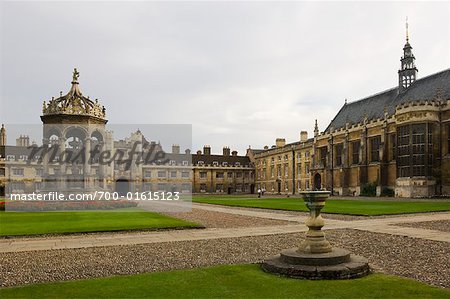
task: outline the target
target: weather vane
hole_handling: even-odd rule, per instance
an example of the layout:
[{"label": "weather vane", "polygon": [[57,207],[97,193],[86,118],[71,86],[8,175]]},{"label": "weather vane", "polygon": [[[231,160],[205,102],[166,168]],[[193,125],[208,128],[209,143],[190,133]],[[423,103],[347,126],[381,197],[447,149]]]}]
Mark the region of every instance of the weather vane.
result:
[{"label": "weather vane", "polygon": [[409,38],[408,25],[408,17],[406,17],[406,38],[407,42],[409,42]]}]

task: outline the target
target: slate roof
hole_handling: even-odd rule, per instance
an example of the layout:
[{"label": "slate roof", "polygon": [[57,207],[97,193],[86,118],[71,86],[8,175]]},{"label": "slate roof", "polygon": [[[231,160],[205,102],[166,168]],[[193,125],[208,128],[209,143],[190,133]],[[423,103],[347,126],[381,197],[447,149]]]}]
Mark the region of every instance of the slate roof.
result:
[{"label": "slate roof", "polygon": [[255,154],[261,153],[262,152],[266,150],[264,149],[251,149],[251,151]]},{"label": "slate roof", "polygon": [[269,148],[265,150],[258,150],[258,152],[254,154],[266,153],[272,151],[278,150],[279,149],[288,148],[294,146],[299,145],[303,143],[309,143],[314,141],[314,138],[309,138],[305,141],[297,141],[290,143],[286,144],[282,147],[278,147],[274,146]]},{"label": "slate roof", "polygon": [[410,87],[403,92],[399,94],[398,87],[392,88],[374,95],[364,98],[360,100],[348,103],[343,106],[325,130],[327,132],[332,126],[335,130],[344,127],[346,123],[354,124],[362,122],[367,113],[368,120],[380,118],[384,116],[384,109],[386,108],[389,115],[394,114],[396,106],[403,103],[419,100],[430,100],[435,98],[439,91],[445,99],[450,99],[450,68],[423,78],[419,79],[412,83]]},{"label": "slate roof", "polygon": [[251,166],[251,162],[249,157],[247,156],[235,156],[231,155],[227,156],[221,155],[215,155],[193,154],[192,157],[192,163],[193,165],[197,165],[199,161],[203,161],[205,165],[212,165],[214,161],[215,162],[218,162],[219,165],[222,165],[223,162],[227,162],[228,166],[235,165],[238,161],[241,166]]},{"label": "slate roof", "polygon": [[31,154],[32,150],[32,147],[18,146],[12,146],[8,145],[6,146],[0,146],[0,157],[5,158],[6,158],[7,155],[14,155],[15,157],[15,159],[19,159],[21,155],[22,156],[27,156],[27,157]]}]

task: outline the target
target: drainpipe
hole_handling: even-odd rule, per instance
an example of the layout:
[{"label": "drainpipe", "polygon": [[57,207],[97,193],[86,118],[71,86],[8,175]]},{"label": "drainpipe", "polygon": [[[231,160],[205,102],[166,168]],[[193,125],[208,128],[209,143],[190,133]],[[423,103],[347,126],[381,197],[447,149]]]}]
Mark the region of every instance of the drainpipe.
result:
[{"label": "drainpipe", "polygon": [[331,196],[334,196],[334,145],[333,135],[331,135],[331,169]]},{"label": "drainpipe", "polygon": [[365,131],[365,145],[366,157],[365,162],[366,166],[365,173],[365,184],[368,184],[369,182],[368,167],[369,163],[368,148],[369,148],[368,141],[368,130],[366,126]]},{"label": "drainpipe", "polygon": [[293,187],[292,193],[294,196],[295,192],[296,185],[295,182],[296,182],[295,171],[296,167],[295,162],[295,150],[292,150],[292,163],[293,163],[292,167],[292,171],[293,177],[292,179]]},{"label": "drainpipe", "polygon": [[[440,110],[439,113],[439,136],[438,140],[439,148],[439,182],[439,195],[442,195],[442,186],[443,182],[442,171],[442,161],[443,157],[442,144],[442,130],[442,110]],[[449,132],[448,132],[450,135],[450,124],[449,127]],[[432,134],[432,140],[434,135],[435,134]],[[450,152],[450,149],[448,149],[447,152]],[[427,150],[429,147],[427,143],[427,145]],[[433,167],[432,169],[432,175],[433,173]],[[428,130],[427,132],[427,137],[428,135]],[[427,160],[428,162],[428,158],[427,156]]]}]

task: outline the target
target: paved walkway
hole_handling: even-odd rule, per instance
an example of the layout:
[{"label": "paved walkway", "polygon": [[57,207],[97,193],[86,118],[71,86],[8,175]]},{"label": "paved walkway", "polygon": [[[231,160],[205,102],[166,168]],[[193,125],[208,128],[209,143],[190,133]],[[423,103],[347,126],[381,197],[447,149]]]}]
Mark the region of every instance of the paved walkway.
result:
[{"label": "paved walkway", "polygon": [[[197,240],[243,237],[304,232],[308,229],[303,223],[307,216],[295,215],[287,213],[264,210],[247,209],[194,204],[193,208],[238,215],[292,221],[292,224],[272,226],[231,228],[215,228],[180,230],[154,232],[118,233],[102,235],[90,235],[69,237],[65,236],[7,239],[0,239],[0,253],[27,251],[52,250],[57,249],[126,245],[167,242]],[[408,215],[348,221],[330,219],[326,220],[325,230],[348,228],[365,231],[390,234],[437,241],[450,242],[450,232],[395,226],[400,223],[429,221],[434,220],[450,220],[450,212],[429,215],[425,214]]]},{"label": "paved walkway", "polygon": [[245,216],[262,218],[280,220],[297,222],[301,222],[303,223],[306,218],[305,216],[289,214],[288,212],[284,213],[280,212],[281,213],[275,212],[270,211],[272,210],[265,210],[261,209],[259,210],[252,208],[247,209],[240,207],[231,207],[206,204],[192,203],[192,209],[198,209],[211,211],[231,214]]}]

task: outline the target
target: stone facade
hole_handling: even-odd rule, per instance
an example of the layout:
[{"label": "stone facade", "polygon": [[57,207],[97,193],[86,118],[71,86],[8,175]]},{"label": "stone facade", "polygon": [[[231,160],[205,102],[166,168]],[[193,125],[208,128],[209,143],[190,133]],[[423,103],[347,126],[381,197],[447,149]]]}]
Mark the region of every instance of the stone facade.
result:
[{"label": "stone facade", "polygon": [[[106,110],[97,100],[93,101],[80,92],[78,80],[79,74],[75,68],[70,91],[65,95],[60,94],[59,98],[52,98],[47,104],[44,100],[42,111],[42,149],[47,149],[51,152],[55,151],[56,158],[60,158],[62,153],[90,157],[89,164],[86,158],[61,164],[58,159],[48,161],[50,155],[33,154],[33,150],[39,147],[35,144],[30,145],[28,136],[19,136],[15,146],[6,144],[6,129],[3,124],[0,133],[0,197],[13,193],[26,193],[52,191],[67,192],[116,191],[122,195],[131,192],[158,191],[173,191],[191,193],[191,182],[193,177],[192,158],[189,148],[181,154],[179,145],[172,145],[172,152],[165,152],[160,144],[146,139],[140,130],[130,133],[130,137],[120,140],[114,140],[112,132],[106,129]],[[101,152],[122,158],[122,162],[151,157],[143,163],[130,163],[130,168],[124,163],[119,163],[117,159],[111,159],[111,163],[99,163]],[[156,153],[163,153],[163,157],[152,157]],[[96,149],[98,154],[89,154]],[[43,157],[44,161],[40,161],[39,157]]]},{"label": "stone facade", "polygon": [[205,145],[203,152],[199,151],[192,156],[193,170],[193,193],[226,194],[254,193],[254,168],[251,159],[247,156],[239,156],[236,150],[230,153],[229,147],[224,147],[222,155],[211,154],[211,148]]},{"label": "stone facade", "polygon": [[[356,196],[374,190],[377,195],[394,195],[400,197],[430,197],[450,194],[450,69],[418,79],[414,56],[408,38],[404,47],[398,78],[398,86],[357,101],[345,103],[327,127],[321,133],[316,120],[313,138],[308,138],[307,133],[302,131],[297,142],[286,144],[285,138],[277,138],[274,146],[261,149],[249,149],[244,157],[225,147],[221,155],[212,154],[209,146],[193,155],[188,149],[181,153],[179,147],[174,146],[164,165],[156,163],[145,164],[126,170],[117,165],[93,165],[88,169],[75,169],[68,171],[71,176],[92,169],[95,175],[84,177],[79,188],[102,188],[108,190],[136,191],[159,190],[180,190],[189,191],[191,183],[193,193],[252,193],[259,189],[275,194],[294,194],[302,190],[326,188],[334,195]],[[78,72],[75,71],[70,92],[43,104],[44,144],[50,145],[56,142],[64,147],[68,137],[75,144],[81,142],[92,148],[99,145],[113,151],[130,151],[130,145],[136,141],[154,148],[161,145],[146,140],[139,129],[124,140],[114,141],[103,128],[107,121],[104,107],[81,94],[78,85]],[[50,177],[57,181],[60,173],[67,171],[50,165],[47,169],[33,161],[28,165],[24,159],[29,153],[29,140],[24,136],[18,137],[16,147],[6,145],[6,128],[2,125],[0,132],[0,195],[6,194],[5,185],[8,180],[12,190],[30,192],[43,188],[43,177]],[[79,126],[88,125],[90,129],[70,135],[70,124]],[[63,129],[58,133],[52,130],[52,125],[61,125]],[[141,147],[138,152],[146,152]]]},{"label": "stone facade", "polygon": [[265,189],[268,194],[294,194],[300,190],[310,189],[310,179],[312,140],[307,138],[307,132],[301,131],[300,141],[288,144],[285,143],[283,138],[277,138],[274,146],[270,148],[267,147],[263,150],[248,150],[254,153],[256,180],[256,189]]},{"label": "stone facade", "polygon": [[[428,197],[444,195],[450,195],[450,69],[417,80],[417,70],[411,46],[407,38],[399,72],[399,86],[360,100],[345,104],[324,131],[320,133],[316,122],[313,140],[282,145],[277,141],[277,145],[258,152],[255,156],[256,172],[256,185],[265,187],[269,191],[290,193],[311,188],[330,190],[333,195],[360,195],[370,189],[375,190],[376,195],[394,195],[400,197]],[[307,152],[310,157],[310,172],[295,171],[292,165],[302,165],[296,157],[303,157]],[[305,184],[301,182],[296,188],[289,182],[300,181],[304,176],[310,181]],[[271,187],[281,180],[281,190]],[[277,170],[275,174],[271,171],[273,166]]]}]

